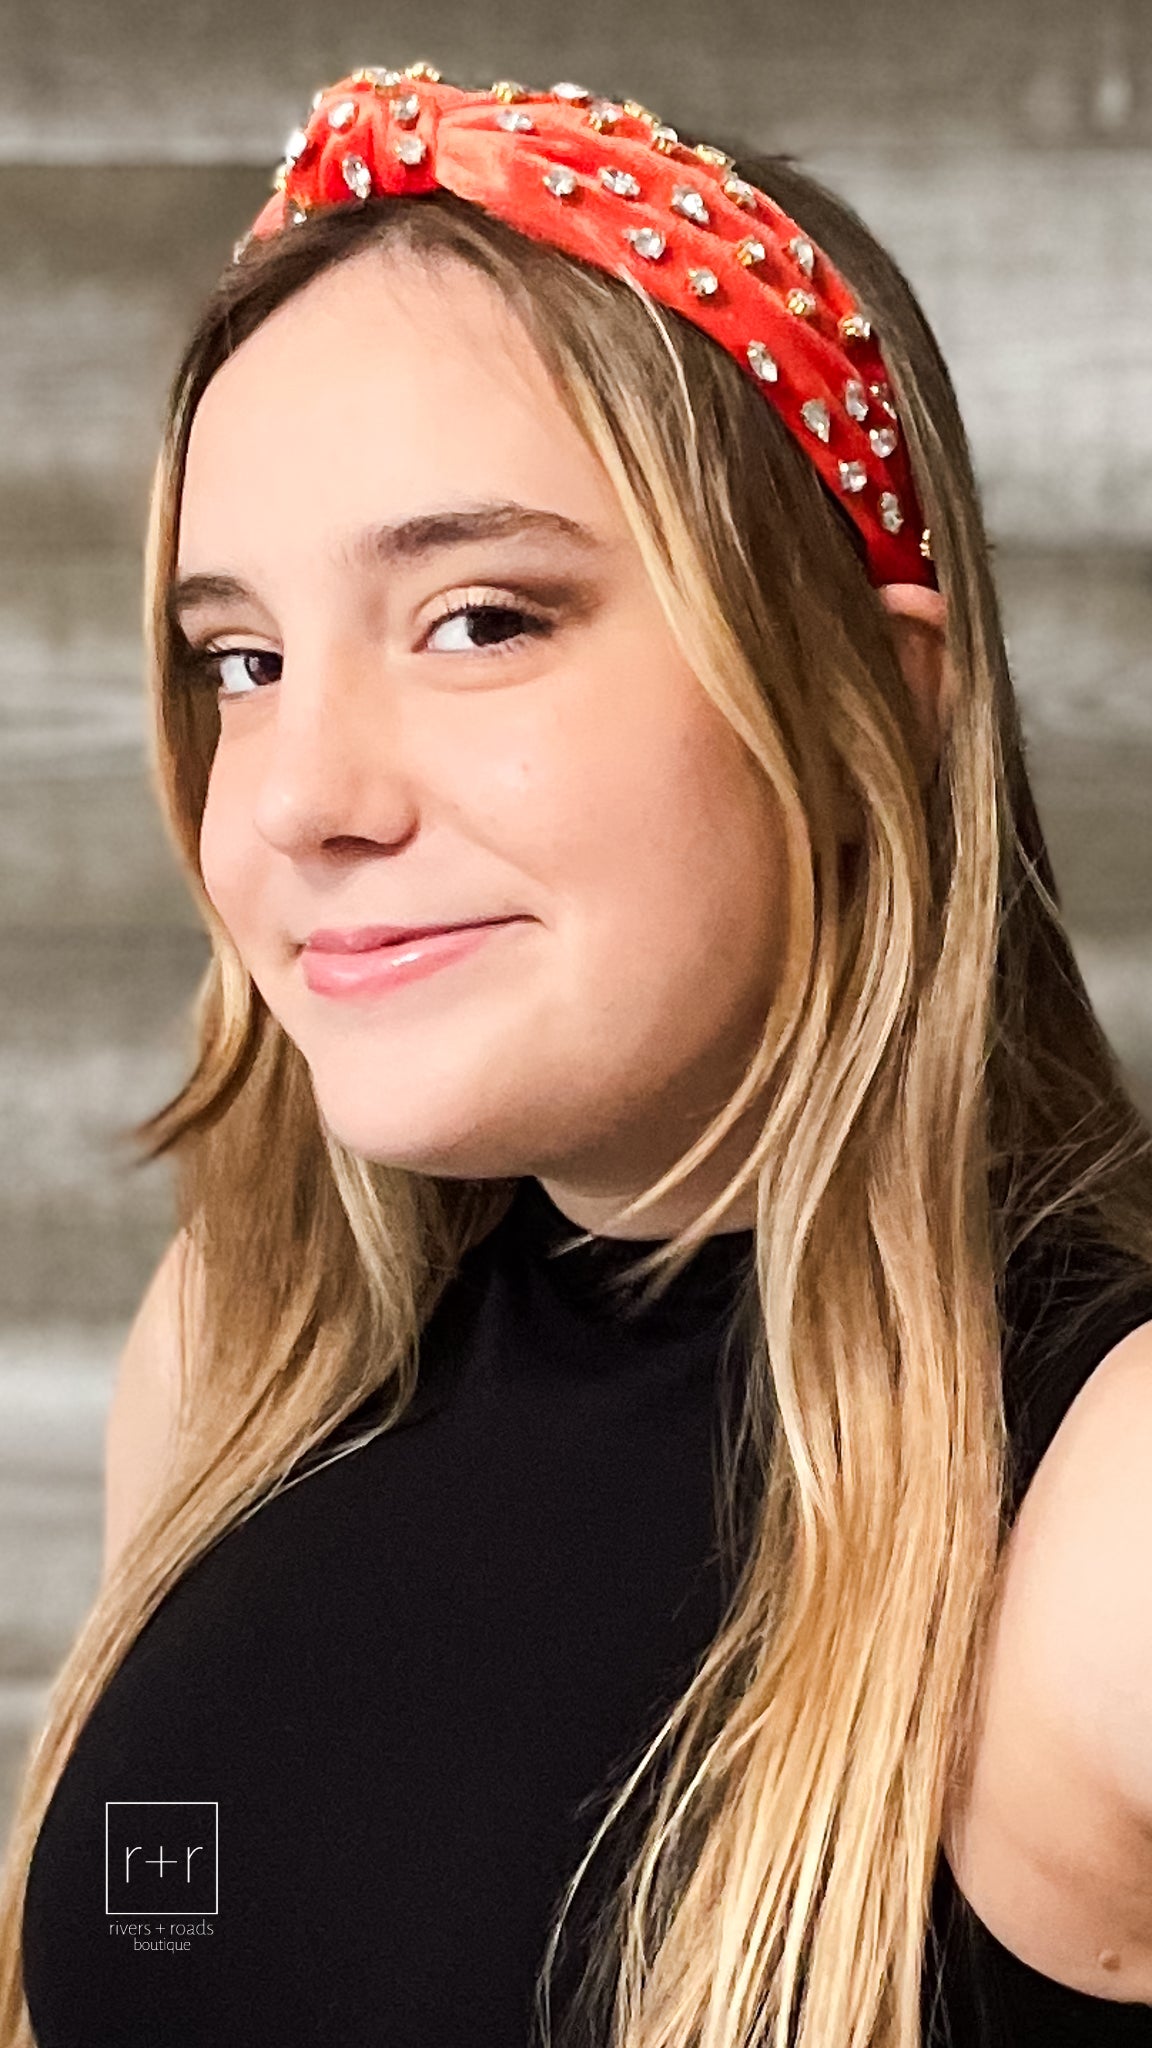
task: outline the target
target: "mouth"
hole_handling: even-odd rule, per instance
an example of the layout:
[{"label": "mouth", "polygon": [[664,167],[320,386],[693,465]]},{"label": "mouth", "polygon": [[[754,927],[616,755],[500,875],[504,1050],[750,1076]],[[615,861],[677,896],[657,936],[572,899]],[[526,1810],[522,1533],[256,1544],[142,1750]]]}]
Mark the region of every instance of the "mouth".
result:
[{"label": "mouth", "polygon": [[422,978],[465,959],[482,948],[500,930],[529,921],[519,916],[417,931],[411,935],[373,944],[364,944],[364,933],[355,934],[356,946],[326,947],[310,942],[300,950],[305,982],[314,993],[329,996],[376,996]]},{"label": "mouth", "polygon": [[418,927],[404,927],[381,924],[352,929],[317,928],[302,944],[302,949],[316,953],[345,954],[375,950],[391,945],[416,941],[454,931],[475,929],[488,924],[509,922],[509,918],[493,917],[485,919],[432,924]]}]

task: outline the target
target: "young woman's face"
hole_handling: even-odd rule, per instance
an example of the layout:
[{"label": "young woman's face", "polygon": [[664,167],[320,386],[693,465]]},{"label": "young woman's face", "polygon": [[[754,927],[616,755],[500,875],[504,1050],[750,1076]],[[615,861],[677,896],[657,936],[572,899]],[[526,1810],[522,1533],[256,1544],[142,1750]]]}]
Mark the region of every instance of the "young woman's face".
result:
[{"label": "young woman's face", "polygon": [[[783,858],[768,797],[752,762],[677,650],[608,480],[559,403],[540,360],[492,286],[457,262],[435,275],[370,251],[323,275],[272,316],[214,376],[190,433],[177,574],[230,579],[242,588],[181,607],[187,638],[216,650],[221,720],[200,841],[205,886],[265,1002],[306,1058],[324,1122],[359,1155],[448,1177],[536,1173],[590,1211],[624,1199],[678,1158],[728,1094],[762,1026],[783,946]],[[430,973],[341,994],[328,993],[303,946],[313,931],[501,920]],[[656,1234],[656,1208],[637,1230]]]}]

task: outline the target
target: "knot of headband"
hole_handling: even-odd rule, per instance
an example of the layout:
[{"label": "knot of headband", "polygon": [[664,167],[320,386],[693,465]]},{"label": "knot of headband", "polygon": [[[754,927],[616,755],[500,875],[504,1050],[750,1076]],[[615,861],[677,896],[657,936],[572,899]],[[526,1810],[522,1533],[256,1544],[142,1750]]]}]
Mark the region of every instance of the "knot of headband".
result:
[{"label": "knot of headband", "polygon": [[444,188],[532,236],[636,284],[710,334],[735,358],[775,408],[863,536],[870,581],[936,584],[930,545],[878,338],[848,284],[824,253],[770,197],[736,174],[734,158],[708,143],[682,144],[674,130],[636,101],[613,102],[566,82],[541,93],[504,80],[483,91],[444,83],[434,66],[420,61],[403,69],[361,68],[315,94],[306,124],[289,136],[271,196],[232,252],[239,262],[251,242],[303,223],[318,209]]}]

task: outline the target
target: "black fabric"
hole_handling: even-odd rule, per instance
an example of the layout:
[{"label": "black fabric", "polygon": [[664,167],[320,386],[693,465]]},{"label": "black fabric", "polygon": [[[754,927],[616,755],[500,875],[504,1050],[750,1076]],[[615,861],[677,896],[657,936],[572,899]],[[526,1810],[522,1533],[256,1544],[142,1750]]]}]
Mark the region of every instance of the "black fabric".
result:
[{"label": "black fabric", "polygon": [[[560,1251],[575,1232],[536,1180],[525,1180],[498,1228],[468,1256],[425,1333],[418,1405],[388,1434],[309,1468],[221,1539],[172,1589],[130,1650],[83,1728],[47,1811],[31,1862],[23,1927],[25,1983],[38,2048],[525,2048],[534,2038],[532,1987],[553,1912],[611,1791],[680,1692],[719,1625],[732,1585],[716,1536],[713,1479],[723,1380],[721,1334],[754,1288],[750,1230],[710,1238],[660,1301],[627,1308],[606,1284],[651,1246],[606,1239]],[[1087,1998],[1025,1969],[969,1917],[941,1859],[931,1941],[944,1944],[944,2000],[933,2040],[965,2048],[1111,2048],[1152,2041],[1152,2009]],[[219,1885],[215,1911],[161,1919],[155,1892],[127,1917],[107,1912],[104,1833],[129,1817],[154,1855],[160,1826],[191,1825],[175,1807],[155,1821],[141,1802],[218,1802]],[[1043,1320],[1058,1338],[1064,1313],[1024,1271],[1010,1317],[1023,1333],[1012,1375],[1022,1485],[1092,1365],[1127,1329],[1152,1316],[1152,1280],[1141,1304],[1112,1309],[1036,1369]],[[338,1451],[374,1413],[370,1402],[324,1448]]]}]

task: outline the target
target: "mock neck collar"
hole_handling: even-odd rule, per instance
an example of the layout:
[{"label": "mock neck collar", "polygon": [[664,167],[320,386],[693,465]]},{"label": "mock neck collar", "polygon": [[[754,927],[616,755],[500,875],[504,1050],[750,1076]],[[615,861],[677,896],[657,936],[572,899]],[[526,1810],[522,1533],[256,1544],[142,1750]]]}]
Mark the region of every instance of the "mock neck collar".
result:
[{"label": "mock neck collar", "polygon": [[671,1237],[623,1238],[596,1233],[583,1242],[582,1228],[562,1212],[536,1176],[526,1176],[519,1184],[500,1231],[519,1256],[541,1272],[557,1293],[587,1312],[626,1320],[653,1333],[666,1328],[682,1331],[732,1305],[741,1283],[754,1271],[755,1232],[752,1227],[715,1233],[702,1243],[656,1301],[643,1302],[644,1279],[625,1289],[612,1285]]}]

